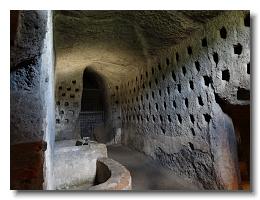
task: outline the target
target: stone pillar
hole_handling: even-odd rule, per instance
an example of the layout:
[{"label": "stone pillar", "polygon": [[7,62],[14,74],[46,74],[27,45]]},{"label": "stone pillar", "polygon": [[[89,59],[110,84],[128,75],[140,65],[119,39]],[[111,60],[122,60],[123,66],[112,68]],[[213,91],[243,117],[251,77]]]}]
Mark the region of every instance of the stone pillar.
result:
[{"label": "stone pillar", "polygon": [[51,160],[53,142],[52,135],[55,136],[53,123],[54,119],[54,112],[53,64],[52,39],[52,32],[51,11],[19,11],[18,24],[13,44],[11,47],[11,69],[10,73],[11,117],[10,123],[11,141],[11,189],[51,189],[46,181],[51,179]]}]

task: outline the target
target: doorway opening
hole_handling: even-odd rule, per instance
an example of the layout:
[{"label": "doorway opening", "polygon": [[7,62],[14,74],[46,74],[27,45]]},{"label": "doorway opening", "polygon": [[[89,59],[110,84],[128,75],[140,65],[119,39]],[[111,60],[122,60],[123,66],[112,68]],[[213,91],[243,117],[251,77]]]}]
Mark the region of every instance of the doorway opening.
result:
[{"label": "doorway opening", "polygon": [[102,77],[99,75],[94,71],[90,69],[86,68],[84,71],[83,76],[83,88],[81,102],[81,108],[79,116],[80,122],[80,132],[81,138],[86,137],[87,137],[92,140],[96,140],[94,133],[95,128],[99,127],[103,127],[105,122],[104,120],[105,118],[105,102],[104,104],[105,96],[105,92],[104,94],[105,89]]}]

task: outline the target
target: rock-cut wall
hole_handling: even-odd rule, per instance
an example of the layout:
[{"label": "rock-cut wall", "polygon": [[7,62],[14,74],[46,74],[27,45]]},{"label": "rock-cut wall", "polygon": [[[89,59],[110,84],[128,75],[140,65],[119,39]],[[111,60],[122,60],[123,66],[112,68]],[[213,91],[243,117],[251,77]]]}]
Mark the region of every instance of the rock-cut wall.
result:
[{"label": "rock-cut wall", "polygon": [[221,99],[231,104],[238,105],[250,105],[250,16],[248,11],[229,11],[205,24],[202,29],[189,38],[161,53],[149,58],[148,66],[142,66],[137,74],[131,77],[120,85],[118,95],[122,116],[122,143],[149,155],[184,178],[189,179],[200,187],[206,189],[237,189],[239,181],[238,165],[236,145],[236,138],[232,121],[222,110],[216,99]]},{"label": "rock-cut wall", "polygon": [[11,53],[10,87],[10,114],[11,160],[11,189],[52,189],[52,156],[55,134],[54,92],[54,75],[52,29],[52,11],[10,11],[16,13],[16,28],[14,27],[10,55]]}]

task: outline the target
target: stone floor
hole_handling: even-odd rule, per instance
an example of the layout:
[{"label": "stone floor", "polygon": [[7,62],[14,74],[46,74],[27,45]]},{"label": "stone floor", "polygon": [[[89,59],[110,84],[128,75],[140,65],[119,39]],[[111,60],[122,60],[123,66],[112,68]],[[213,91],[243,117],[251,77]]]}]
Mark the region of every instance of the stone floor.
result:
[{"label": "stone floor", "polygon": [[123,165],[130,171],[132,178],[132,189],[141,191],[148,190],[187,190],[191,191],[198,190],[200,189],[187,180],[184,180],[176,175],[171,171],[163,167],[159,164],[149,157],[141,153],[120,145],[111,145],[107,147],[108,153],[108,157],[109,157],[119,162]]}]

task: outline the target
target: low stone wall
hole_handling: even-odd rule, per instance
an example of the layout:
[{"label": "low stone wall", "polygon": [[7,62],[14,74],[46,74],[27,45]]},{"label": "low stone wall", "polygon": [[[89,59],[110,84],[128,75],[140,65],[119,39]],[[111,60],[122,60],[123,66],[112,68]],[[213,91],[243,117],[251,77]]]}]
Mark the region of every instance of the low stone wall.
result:
[{"label": "low stone wall", "polygon": [[107,150],[105,145],[100,143],[90,142],[89,145],[75,146],[77,140],[64,140],[66,141],[57,142],[55,147],[54,162],[54,171],[55,189],[68,189],[73,186],[84,184],[89,184],[90,186],[94,183],[96,175],[96,162],[99,157],[107,157]]},{"label": "low stone wall", "polygon": [[122,165],[114,160],[109,158],[104,157],[98,159],[97,162],[96,185],[89,188],[89,190],[131,190],[132,188],[132,184],[130,172]]},{"label": "low stone wall", "polygon": [[131,190],[132,187],[131,182],[131,177],[130,173],[124,166],[117,162],[107,157],[107,150],[106,145],[94,142],[90,142],[89,145],[75,146],[76,140],[64,140],[56,143],[55,147],[54,164],[54,171],[55,189],[59,190],[74,189],[78,190],[80,185],[84,185],[84,189],[95,190]]}]

